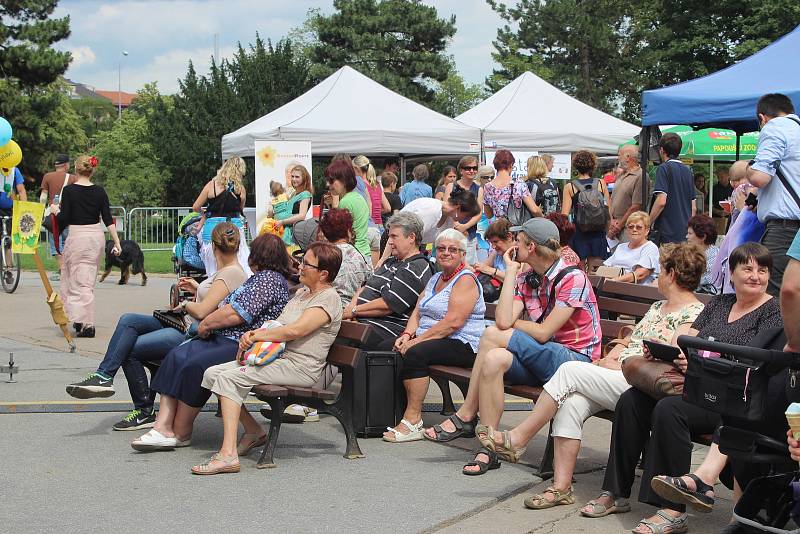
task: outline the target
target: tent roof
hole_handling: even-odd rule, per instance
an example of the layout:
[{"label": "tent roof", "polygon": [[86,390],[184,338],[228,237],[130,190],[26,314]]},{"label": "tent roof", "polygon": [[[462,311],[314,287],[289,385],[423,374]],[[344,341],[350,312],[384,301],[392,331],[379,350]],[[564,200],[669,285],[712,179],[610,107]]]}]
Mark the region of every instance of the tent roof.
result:
[{"label": "tent roof", "polygon": [[253,155],[255,139],[311,140],[314,155],[334,154],[339,152],[372,154],[428,154],[477,152],[481,134],[478,130],[429,109],[384,87],[350,67],[344,66],[299,97],[222,138],[223,159],[232,155],[247,156]]},{"label": "tent roof", "polygon": [[519,150],[538,150],[554,152],[568,152],[580,149],[587,149],[602,153],[616,153],[619,145],[639,132],[639,127],[635,126],[589,106],[559,90],[531,72],[525,72],[499,91],[473,108],[458,116],[456,120],[484,130],[484,144],[496,142],[498,147]]},{"label": "tent roof", "polygon": [[755,109],[759,98],[766,93],[783,93],[793,100],[795,107],[800,107],[800,70],[792,67],[793,58],[800,56],[800,25],[795,30],[751,56],[725,69],[706,76],[678,84],[644,92],[642,97],[644,126],[667,124],[688,124],[702,127],[711,126],[724,127],[736,130],[741,133],[756,130],[758,126]]}]

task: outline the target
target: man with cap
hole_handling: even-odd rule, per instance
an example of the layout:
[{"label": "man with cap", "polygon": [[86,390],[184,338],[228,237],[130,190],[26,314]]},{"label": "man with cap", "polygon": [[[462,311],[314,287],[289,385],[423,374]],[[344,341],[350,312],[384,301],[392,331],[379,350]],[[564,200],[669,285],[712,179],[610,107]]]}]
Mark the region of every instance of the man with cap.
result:
[{"label": "man with cap", "polygon": [[[465,402],[454,415],[462,422],[475,422],[479,410],[483,426],[497,429],[504,407],[504,381],[510,384],[541,385],[551,378],[561,364],[570,361],[593,362],[601,357],[601,335],[599,311],[591,283],[581,269],[566,264],[560,257],[559,233],[555,224],[544,218],[534,218],[510,230],[517,233],[515,246],[509,248],[504,255],[507,270],[497,307],[495,325],[487,328],[481,338]],[[425,434],[428,439],[442,441],[459,431],[451,419],[441,424],[439,429],[428,429]],[[464,469],[479,469],[481,464],[491,462],[485,452],[479,452],[473,464]],[[530,269],[522,272],[523,263]],[[521,318],[525,310],[529,318]]]},{"label": "man with cap", "polygon": [[[77,175],[72,175],[68,174],[69,164],[70,160],[68,156],[63,154],[58,154],[55,159],[54,171],[45,174],[42,180],[39,201],[47,206],[60,203],[61,191],[65,185],[72,184],[78,179]],[[48,241],[51,255],[56,257],[60,271],[62,263],[62,257],[61,253],[67,236],[67,229],[65,228],[59,232],[59,246],[56,247],[53,234],[48,232]],[[58,273],[52,278],[58,281]]]}]

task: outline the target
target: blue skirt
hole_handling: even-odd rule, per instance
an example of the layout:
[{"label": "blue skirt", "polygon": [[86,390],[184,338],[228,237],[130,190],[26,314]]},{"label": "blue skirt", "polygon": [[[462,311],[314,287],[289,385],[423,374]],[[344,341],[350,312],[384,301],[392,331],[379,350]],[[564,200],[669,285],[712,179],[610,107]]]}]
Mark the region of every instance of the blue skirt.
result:
[{"label": "blue skirt", "polygon": [[238,349],[238,342],[223,336],[213,335],[207,339],[193,339],[178,346],[170,351],[164,359],[150,386],[151,390],[177,399],[190,406],[199,408],[205,405],[211,394],[210,390],[201,387],[204,371],[210,367],[235,360]]},{"label": "blue skirt", "polygon": [[582,232],[576,228],[576,230],[571,240],[570,246],[582,261],[589,257],[598,257],[605,260],[608,256],[608,244],[606,236],[606,232],[602,231],[596,232]]}]

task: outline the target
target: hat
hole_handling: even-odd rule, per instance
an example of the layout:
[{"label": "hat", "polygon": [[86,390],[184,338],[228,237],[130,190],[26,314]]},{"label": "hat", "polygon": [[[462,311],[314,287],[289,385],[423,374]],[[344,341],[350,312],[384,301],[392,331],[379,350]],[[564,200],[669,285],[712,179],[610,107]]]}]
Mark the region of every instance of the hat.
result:
[{"label": "hat", "polygon": [[495,175],[495,171],[494,168],[488,165],[480,165],[477,174],[477,179],[492,177],[492,179]]},{"label": "hat", "polygon": [[55,165],[60,165],[65,164],[70,162],[70,159],[68,155],[62,154],[60,154],[56,156],[55,161]]},{"label": "hat", "polygon": [[559,243],[560,237],[557,226],[551,220],[541,217],[537,217],[528,220],[523,225],[511,227],[508,231],[513,232],[524,232],[527,237],[536,244],[543,245],[549,240],[554,240]]}]

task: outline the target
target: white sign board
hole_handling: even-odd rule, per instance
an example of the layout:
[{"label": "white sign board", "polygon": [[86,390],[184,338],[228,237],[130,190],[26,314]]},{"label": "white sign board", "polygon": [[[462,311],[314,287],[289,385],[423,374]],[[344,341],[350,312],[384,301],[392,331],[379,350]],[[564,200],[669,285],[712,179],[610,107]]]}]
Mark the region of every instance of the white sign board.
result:
[{"label": "white sign board", "polygon": [[554,158],[553,168],[549,175],[550,178],[554,180],[571,180],[571,153],[562,153],[560,154],[551,154]]},{"label": "white sign board", "polygon": [[[267,207],[271,201],[270,182],[275,181],[280,182],[286,190],[290,182],[290,172],[297,165],[303,165],[311,175],[312,169],[311,141],[291,141],[255,140],[255,167],[256,213],[255,220],[260,221],[265,217]],[[308,209],[308,215],[312,217],[312,210]]]},{"label": "white sign board", "polygon": [[[518,151],[511,151],[515,159],[514,166],[511,173],[513,179],[520,178],[523,180],[527,180],[527,160],[532,156],[540,155],[535,151],[528,151],[524,152]],[[485,151],[486,165],[492,166],[496,151]]]}]

